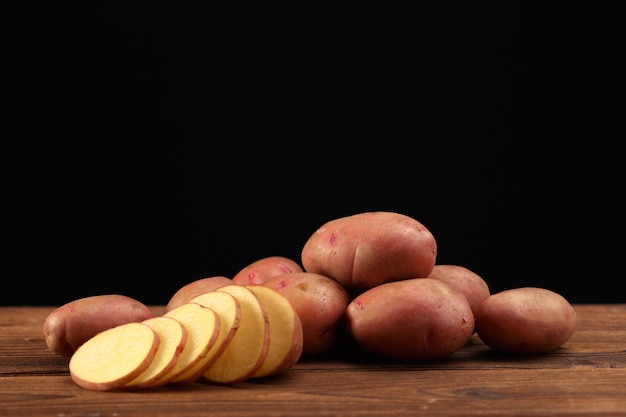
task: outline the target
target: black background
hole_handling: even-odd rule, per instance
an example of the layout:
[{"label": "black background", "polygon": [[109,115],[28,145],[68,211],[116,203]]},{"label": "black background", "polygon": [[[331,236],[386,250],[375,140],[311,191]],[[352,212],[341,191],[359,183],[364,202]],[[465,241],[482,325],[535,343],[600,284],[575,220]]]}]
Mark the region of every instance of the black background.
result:
[{"label": "black background", "polygon": [[554,290],[575,303],[624,302],[621,233],[623,229],[621,126],[621,78],[618,41],[594,31],[613,15],[610,11],[531,9],[520,3],[495,6],[443,6],[429,10],[364,8],[234,8],[230,11],[136,2],[132,7],[100,3],[82,3],[74,8],[16,11],[4,55],[6,99],[4,147],[5,269],[0,305],[58,305],[79,297],[103,293],[124,293],[149,304],[165,304],[176,289],[195,279],[213,275],[231,276],[250,262],[269,255],[283,255],[299,261],[301,247],[315,229],[331,219],[364,211],[393,210],[416,218],[431,230],[438,242],[438,263],[459,263],[482,275],[494,292],[518,286],[540,286]]}]

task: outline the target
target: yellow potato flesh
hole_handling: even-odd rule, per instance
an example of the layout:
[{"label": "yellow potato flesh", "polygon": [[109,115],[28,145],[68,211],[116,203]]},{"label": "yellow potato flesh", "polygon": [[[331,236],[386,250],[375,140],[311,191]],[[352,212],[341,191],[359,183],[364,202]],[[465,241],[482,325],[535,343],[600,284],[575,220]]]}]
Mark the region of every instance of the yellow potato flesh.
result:
[{"label": "yellow potato flesh", "polygon": [[125,385],[126,388],[143,388],[154,387],[159,379],[173,368],[186,343],[187,333],[184,326],[176,319],[169,317],[161,316],[146,320],[141,322],[151,327],[159,335],[160,341],[159,348],[150,366],[136,378]]},{"label": "yellow potato flesh", "polygon": [[262,365],[253,375],[253,377],[261,377],[275,374],[286,370],[296,363],[302,352],[302,328],[295,323],[299,318],[291,304],[286,298],[276,291],[268,287],[260,285],[251,285],[247,287],[261,300],[268,314],[270,336],[268,352]]},{"label": "yellow potato flesh", "polygon": [[216,289],[231,294],[239,301],[241,309],[241,316],[239,328],[223,353],[203,375],[210,381],[225,384],[240,382],[252,376],[261,366],[267,354],[269,343],[269,329],[268,318],[263,306],[255,294],[244,286],[233,284]]},{"label": "yellow potato flesh", "polygon": [[199,362],[208,361],[207,354],[217,339],[220,327],[219,316],[211,309],[207,308],[195,303],[187,303],[173,309],[166,313],[164,317],[171,317],[182,323],[187,332],[187,341],[174,367],[157,383],[160,384],[176,381],[177,376],[183,374],[192,367],[197,366]]},{"label": "yellow potato flesh", "polygon": [[108,390],[117,388],[141,374],[151,363],[159,346],[160,340],[156,332],[146,324],[134,322],[125,324],[103,331],[88,340],[76,350],[70,359],[69,366],[71,377],[78,386],[93,390]]},{"label": "yellow potato flesh", "polygon": [[213,345],[206,356],[206,360],[199,362],[198,364],[176,378],[171,382],[185,382],[196,379],[218,359],[231,341],[239,327],[241,312],[239,303],[235,297],[226,292],[211,291],[193,298],[190,302],[199,304],[212,310],[217,313],[220,319],[220,327],[216,342]]}]

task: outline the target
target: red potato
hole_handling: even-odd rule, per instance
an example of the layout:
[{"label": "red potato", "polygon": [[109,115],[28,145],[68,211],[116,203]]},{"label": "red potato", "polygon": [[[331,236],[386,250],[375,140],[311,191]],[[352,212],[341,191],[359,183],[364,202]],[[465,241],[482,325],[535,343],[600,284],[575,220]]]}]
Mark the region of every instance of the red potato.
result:
[{"label": "red potato", "polygon": [[79,386],[86,389],[98,391],[107,391],[123,387],[128,382],[134,379],[150,366],[155,357],[160,344],[160,339],[157,333],[149,326],[143,323],[132,322],[123,324],[103,331],[94,336],[80,346],[70,358],[69,367],[71,379]]},{"label": "red potato", "polygon": [[153,313],[146,305],[128,296],[117,294],[104,294],[76,299],[57,308],[48,314],[44,321],[43,330],[45,341],[50,351],[68,358],[85,342],[100,332],[119,325],[132,322],[139,322],[153,317]]},{"label": "red potato", "polygon": [[348,332],[358,345],[379,356],[399,360],[414,360],[442,358],[452,354],[466,344],[474,331],[474,319],[468,299],[457,289],[441,281],[428,278],[416,278],[382,284],[360,294],[351,301],[346,310],[346,325]]},{"label": "red potato", "polygon": [[574,333],[577,325],[577,317],[575,309],[563,296],[550,290],[536,287],[520,287],[499,292],[491,295],[480,303],[475,313],[476,327],[476,332],[482,341],[494,350],[516,353],[543,353],[552,351],[560,347],[567,342]]},{"label": "red potato", "polygon": [[303,268],[295,261],[289,258],[281,256],[270,256],[258,260],[248,265],[235,274],[232,279],[235,283],[242,285],[258,285],[263,283],[264,281],[273,276],[285,273],[298,272],[303,272]]},{"label": "red potato", "polygon": [[318,355],[331,349],[337,342],[344,331],[344,314],[349,301],[349,296],[346,290],[336,281],[324,275],[306,272],[296,272],[279,275],[266,280],[263,285],[275,290],[282,295],[290,302],[300,319],[303,331],[303,350],[302,355]]},{"label": "red potato", "polygon": [[165,313],[179,306],[188,302],[195,297],[204,293],[215,290],[221,286],[233,284],[232,279],[224,276],[213,276],[209,277],[198,279],[185,285],[176,291],[170,299],[165,307]]},{"label": "red potato", "polygon": [[387,282],[420,277],[426,277],[431,273],[436,261],[437,247],[433,234],[420,222],[408,216],[399,213],[379,211],[381,212],[366,212],[331,220],[315,231],[305,243],[301,252],[301,260],[305,271],[330,277],[338,281],[352,294],[358,293]]},{"label": "red potato", "polygon": [[474,312],[479,303],[490,295],[490,290],[486,281],[479,275],[473,271],[463,266],[450,264],[437,264],[433,269],[428,278],[437,279],[447,283],[460,290],[467,297],[473,312]]}]

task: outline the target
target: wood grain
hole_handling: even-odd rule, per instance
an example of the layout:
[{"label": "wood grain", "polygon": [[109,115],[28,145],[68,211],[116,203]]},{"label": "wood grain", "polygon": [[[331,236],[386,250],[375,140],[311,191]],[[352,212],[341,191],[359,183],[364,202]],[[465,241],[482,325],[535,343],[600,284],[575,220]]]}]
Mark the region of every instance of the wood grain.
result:
[{"label": "wood grain", "polygon": [[[401,363],[377,359],[352,346],[320,357],[304,358],[284,376],[249,380],[232,387],[200,382],[181,387],[167,387],[135,392],[94,392],[77,387],[69,377],[68,360],[48,351],[43,338],[43,320],[53,307],[0,307],[0,416],[93,416],[240,416],[386,416],[390,415],[473,416],[626,416],[626,304],[604,305],[575,305],[579,318],[579,327],[571,339],[561,348],[548,354],[526,356],[499,354],[491,350],[475,335],[464,348],[447,358],[440,360]],[[162,314],[163,306],[152,306],[154,314]]]}]

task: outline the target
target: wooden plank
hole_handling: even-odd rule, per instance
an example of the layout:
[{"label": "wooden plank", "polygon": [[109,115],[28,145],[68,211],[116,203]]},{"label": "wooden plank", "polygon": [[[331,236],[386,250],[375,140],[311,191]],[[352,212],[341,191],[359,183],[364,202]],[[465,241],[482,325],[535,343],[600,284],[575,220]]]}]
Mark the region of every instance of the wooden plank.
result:
[{"label": "wooden plank", "polygon": [[[626,416],[626,304],[614,305],[576,305],[580,325],[574,335],[562,348],[548,354],[523,356],[496,353],[484,345],[476,335],[464,348],[446,359],[403,363],[377,359],[356,348],[351,347],[318,357],[304,358],[285,376],[245,381],[232,387],[200,382],[181,387],[166,387],[136,392],[94,392],[77,387],[69,378],[68,360],[48,352],[43,337],[43,320],[52,307],[0,307],[0,415],[15,416],[96,416],[224,416],[324,416],[372,416],[425,414],[437,416],[450,415],[479,416],[562,416],[577,415]],[[159,315],[162,307],[154,306]]]}]

